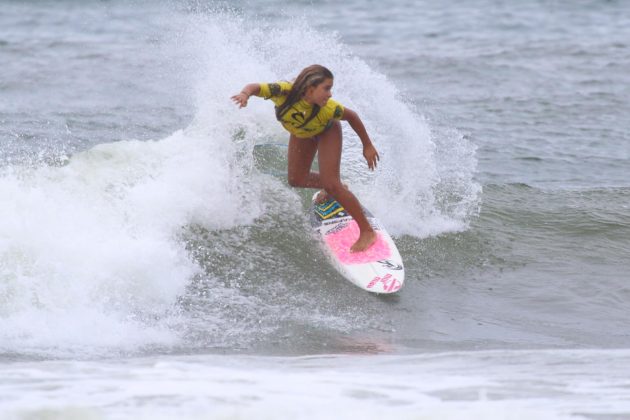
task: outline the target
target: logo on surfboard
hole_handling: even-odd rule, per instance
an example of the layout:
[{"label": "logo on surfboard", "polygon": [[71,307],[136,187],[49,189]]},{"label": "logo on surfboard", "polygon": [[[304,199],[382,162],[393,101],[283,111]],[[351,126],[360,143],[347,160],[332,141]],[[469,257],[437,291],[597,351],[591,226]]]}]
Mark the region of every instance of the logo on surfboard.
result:
[{"label": "logo on surfboard", "polygon": [[328,235],[333,234],[339,232],[344,229],[348,226],[348,223],[346,222],[341,222],[339,223],[327,231],[326,230],[325,235]]},{"label": "logo on surfboard", "polygon": [[390,274],[388,274],[383,277],[378,276],[374,277],[371,281],[367,286],[367,289],[372,289],[377,283],[382,283],[384,291],[389,292],[394,292],[400,289],[402,285],[397,279]]},{"label": "logo on surfboard", "polygon": [[391,270],[402,270],[403,268],[404,267],[400,264],[395,263],[389,260],[378,260],[380,261],[376,261],[385,267]]}]

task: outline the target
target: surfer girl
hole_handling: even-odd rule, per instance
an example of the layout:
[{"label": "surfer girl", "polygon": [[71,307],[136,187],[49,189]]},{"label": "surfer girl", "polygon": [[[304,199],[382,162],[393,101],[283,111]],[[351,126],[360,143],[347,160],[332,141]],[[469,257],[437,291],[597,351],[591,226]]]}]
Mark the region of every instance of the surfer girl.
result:
[{"label": "surfer girl", "polygon": [[[231,98],[241,108],[247,106],[248,99],[253,95],[272,100],[275,105],[276,118],[290,134],[288,149],[288,183],[294,187],[323,189],[318,198],[323,200],[327,194],[339,202],[357,222],[361,235],[349,250],[360,253],[370,247],[377,239],[377,235],[368,221],[357,198],[340,180],[340,166],[342,150],[342,132],[340,120],[346,120],[359,137],[363,145],[363,154],[370,170],[375,170],[380,156],[372,143],[360,118],[355,112],[332,99],[333,75],[330,70],[320,65],[312,65],[303,69],[294,82],[259,83],[247,84],[241,92]],[[319,173],[310,170],[316,153],[318,153]]]}]

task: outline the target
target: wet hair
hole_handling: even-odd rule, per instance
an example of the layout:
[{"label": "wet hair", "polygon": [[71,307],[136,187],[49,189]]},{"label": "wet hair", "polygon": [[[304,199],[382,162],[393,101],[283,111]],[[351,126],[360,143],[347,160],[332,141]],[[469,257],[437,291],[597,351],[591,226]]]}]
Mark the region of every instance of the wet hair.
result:
[{"label": "wet hair", "polygon": [[[276,107],[276,119],[281,120],[282,116],[287,113],[292,106],[301,100],[309,87],[316,87],[327,79],[333,79],[333,75],[330,70],[323,66],[315,64],[307,67],[303,69],[293,83],[291,90],[290,90],[284,103]],[[318,105],[314,104],[313,109],[310,116],[301,124],[299,128],[303,127],[317,115],[320,109]]]}]

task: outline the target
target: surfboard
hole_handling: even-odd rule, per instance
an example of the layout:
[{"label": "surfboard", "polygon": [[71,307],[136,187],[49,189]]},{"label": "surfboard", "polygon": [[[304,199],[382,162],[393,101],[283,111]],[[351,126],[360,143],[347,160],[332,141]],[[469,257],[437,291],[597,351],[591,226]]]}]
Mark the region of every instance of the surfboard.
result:
[{"label": "surfboard", "polygon": [[336,200],[331,199],[321,203],[316,202],[317,193],[313,196],[310,214],[311,225],[317,238],[321,244],[323,250],[333,266],[339,273],[353,284],[366,291],[382,294],[390,294],[398,291],[403,286],[405,273],[401,256],[392,238],[377,219],[368,210],[363,208],[367,218],[377,234],[377,240],[371,247],[364,251],[355,253],[350,252],[350,248],[359,236],[359,228],[356,222]]}]

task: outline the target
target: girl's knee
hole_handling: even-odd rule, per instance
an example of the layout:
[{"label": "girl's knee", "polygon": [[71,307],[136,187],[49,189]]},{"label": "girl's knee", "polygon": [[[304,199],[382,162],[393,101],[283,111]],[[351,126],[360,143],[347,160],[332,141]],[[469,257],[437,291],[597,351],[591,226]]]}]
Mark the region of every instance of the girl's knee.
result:
[{"label": "girl's knee", "polygon": [[288,184],[292,187],[300,187],[304,185],[305,179],[302,177],[295,175],[293,175],[289,174],[288,179]]},{"label": "girl's knee", "polygon": [[340,180],[336,180],[326,181],[324,179],[323,183],[323,187],[326,192],[331,195],[334,196],[338,195],[339,193],[343,191],[344,187]]}]

